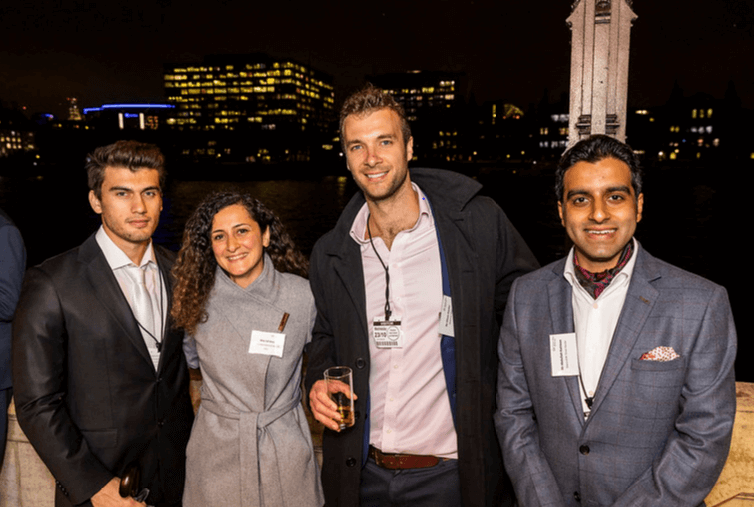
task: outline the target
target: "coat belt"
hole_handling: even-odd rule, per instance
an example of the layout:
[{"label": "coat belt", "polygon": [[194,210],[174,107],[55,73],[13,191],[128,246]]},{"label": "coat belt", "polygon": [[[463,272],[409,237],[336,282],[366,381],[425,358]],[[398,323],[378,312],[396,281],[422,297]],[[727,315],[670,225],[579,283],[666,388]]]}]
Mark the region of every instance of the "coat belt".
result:
[{"label": "coat belt", "polygon": [[[242,412],[231,404],[203,397],[200,407],[218,416],[239,421],[239,434],[242,507],[254,507],[263,505],[276,506],[285,505],[282,494],[283,487],[278,470],[278,460],[273,439],[267,430],[268,426],[298,406],[301,401],[301,392],[298,388],[296,394],[283,406],[262,412]],[[264,461],[264,467],[259,465]]]}]

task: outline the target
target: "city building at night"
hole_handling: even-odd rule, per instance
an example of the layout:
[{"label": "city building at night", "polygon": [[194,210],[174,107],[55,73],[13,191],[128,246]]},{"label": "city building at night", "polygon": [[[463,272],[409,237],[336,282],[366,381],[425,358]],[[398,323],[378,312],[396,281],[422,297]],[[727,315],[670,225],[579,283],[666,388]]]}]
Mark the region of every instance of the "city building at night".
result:
[{"label": "city building at night", "polygon": [[164,64],[164,84],[167,101],[176,107],[168,114],[167,124],[172,128],[188,133],[193,142],[184,148],[183,153],[195,157],[223,157],[237,161],[309,161],[317,150],[333,150],[334,125],[335,119],[333,78],[318,70],[290,59],[276,59],[263,54],[206,56],[201,63]]},{"label": "city building at night", "polygon": [[405,72],[370,76],[366,79],[374,85],[392,95],[403,107],[411,125],[414,136],[415,153],[423,159],[430,159],[448,161],[459,161],[465,159],[463,151],[462,127],[465,113],[459,90],[462,74],[446,72],[417,70]]},{"label": "city building at night", "polygon": [[4,108],[0,108],[0,158],[4,158],[19,154],[31,152],[35,150],[35,139],[32,125],[20,111]]},{"label": "city building at night", "polygon": [[150,104],[104,104],[98,107],[86,108],[82,111],[87,122],[101,128],[124,130],[156,130],[166,123],[169,113],[175,106],[168,104]]}]

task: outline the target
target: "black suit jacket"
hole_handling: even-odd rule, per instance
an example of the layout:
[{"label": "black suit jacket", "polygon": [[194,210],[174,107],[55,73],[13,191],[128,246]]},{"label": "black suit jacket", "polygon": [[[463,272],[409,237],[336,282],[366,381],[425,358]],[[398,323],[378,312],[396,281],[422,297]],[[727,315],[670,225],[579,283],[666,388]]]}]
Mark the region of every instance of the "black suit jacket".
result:
[{"label": "black suit jacket", "polygon": [[[130,463],[139,462],[141,469],[141,486],[151,488],[149,503],[180,501],[184,482],[185,450],[193,418],[188,389],[189,380],[182,348],[182,332],[170,330],[170,321],[156,373],[132,312],[93,234],[79,247],[48,260],[27,272],[13,327],[13,367],[16,407],[19,424],[55,478],[58,486],[56,506],[76,505],[86,502],[114,476],[120,476]],[[155,256],[171,297],[171,286],[169,271],[174,256],[166,250],[155,246]]]}]

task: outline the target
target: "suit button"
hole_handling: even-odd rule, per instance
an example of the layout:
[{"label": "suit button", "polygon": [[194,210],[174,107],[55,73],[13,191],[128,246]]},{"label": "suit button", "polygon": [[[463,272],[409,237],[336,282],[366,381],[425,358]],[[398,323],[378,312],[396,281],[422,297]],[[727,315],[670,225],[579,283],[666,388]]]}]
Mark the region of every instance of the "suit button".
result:
[{"label": "suit button", "polygon": [[590,451],[590,448],[586,445],[581,445],[579,449],[580,453],[584,455],[588,455]]},{"label": "suit button", "polygon": [[159,419],[157,423],[158,427],[163,427],[164,425],[164,419]]},{"label": "suit button", "polygon": [[362,358],[358,358],[356,361],[356,367],[359,369],[363,369],[366,365],[366,361]]},{"label": "suit button", "polygon": [[354,414],[354,419],[357,420],[360,418],[360,413],[359,411],[355,411]]},{"label": "suit button", "polygon": [[575,500],[578,502],[580,502],[580,495],[578,491],[575,491],[573,495]]},{"label": "suit button", "polygon": [[349,467],[354,467],[356,464],[356,460],[352,457],[351,457],[346,460],[346,466]]}]

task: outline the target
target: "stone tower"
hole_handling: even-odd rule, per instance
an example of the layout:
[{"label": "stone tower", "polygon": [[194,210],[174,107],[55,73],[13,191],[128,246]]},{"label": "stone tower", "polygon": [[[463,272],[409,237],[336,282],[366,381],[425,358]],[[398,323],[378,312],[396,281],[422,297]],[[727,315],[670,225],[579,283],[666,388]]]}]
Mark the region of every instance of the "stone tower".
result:
[{"label": "stone tower", "polygon": [[569,121],[569,146],[592,134],[607,134],[625,143],[629,51],[630,47],[630,31],[632,23],[637,17],[631,9],[632,0],[574,0],[571,15],[566,19],[572,33]]}]

